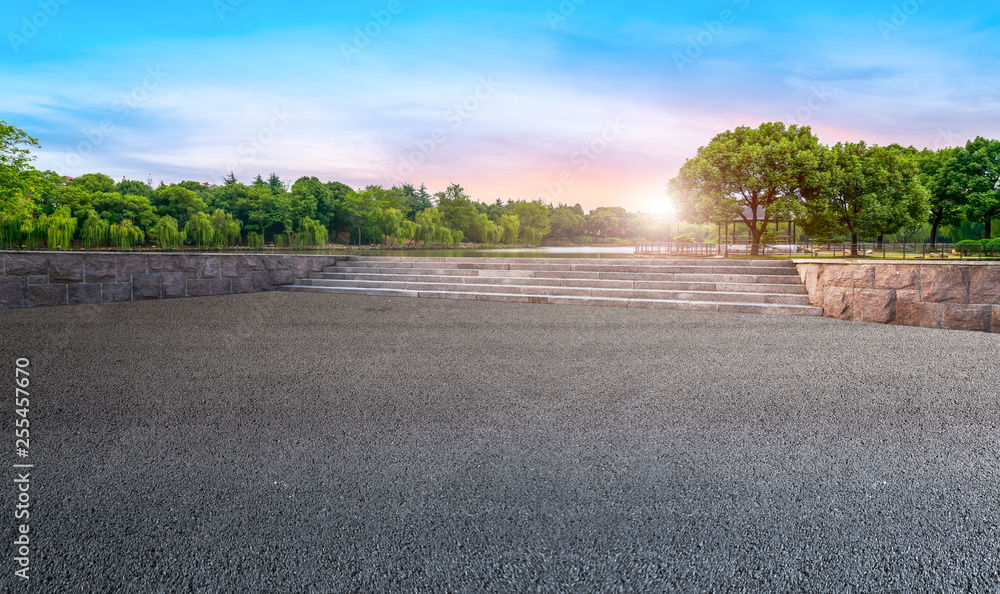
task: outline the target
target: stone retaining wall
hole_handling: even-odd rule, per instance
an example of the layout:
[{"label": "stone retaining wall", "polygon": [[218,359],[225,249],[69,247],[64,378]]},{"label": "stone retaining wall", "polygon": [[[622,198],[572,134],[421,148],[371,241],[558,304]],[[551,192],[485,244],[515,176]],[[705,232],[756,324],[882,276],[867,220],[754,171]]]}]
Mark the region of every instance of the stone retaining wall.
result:
[{"label": "stone retaining wall", "polygon": [[290,284],[350,256],[314,255],[251,255],[229,254],[65,252],[32,252],[0,251],[0,309],[41,306],[65,305],[232,294],[274,290],[278,286]]},{"label": "stone retaining wall", "polygon": [[981,262],[965,262],[873,263],[796,261],[799,273],[807,288],[812,304],[823,308],[824,316],[837,319],[887,324],[1000,333],[1000,264]]}]

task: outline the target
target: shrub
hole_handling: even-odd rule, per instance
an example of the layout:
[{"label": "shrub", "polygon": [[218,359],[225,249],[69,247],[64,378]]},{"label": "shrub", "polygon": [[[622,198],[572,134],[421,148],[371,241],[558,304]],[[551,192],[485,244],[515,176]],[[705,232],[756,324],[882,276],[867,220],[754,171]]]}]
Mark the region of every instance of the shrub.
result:
[{"label": "shrub", "polygon": [[980,253],[983,244],[978,240],[962,240],[955,245],[955,249],[961,254],[975,254]]},{"label": "shrub", "polygon": [[689,234],[682,234],[675,237],[674,242],[677,243],[695,243],[694,237]]}]

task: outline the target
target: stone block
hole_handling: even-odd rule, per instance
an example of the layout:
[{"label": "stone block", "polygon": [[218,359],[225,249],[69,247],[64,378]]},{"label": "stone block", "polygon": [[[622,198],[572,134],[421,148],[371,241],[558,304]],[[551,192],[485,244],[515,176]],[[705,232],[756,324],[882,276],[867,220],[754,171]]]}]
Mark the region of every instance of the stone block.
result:
[{"label": "stone block", "polygon": [[931,303],[900,301],[897,298],[896,307],[896,318],[895,323],[899,325],[930,328],[941,328],[943,312],[945,307],[942,303]]},{"label": "stone block", "polygon": [[162,298],[187,297],[187,273],[182,271],[180,272],[165,272],[161,274],[161,278]]},{"label": "stone block", "polygon": [[256,271],[251,273],[252,288],[254,292],[261,291],[268,291],[272,290],[272,286],[270,278],[270,273],[266,271]]},{"label": "stone block", "polygon": [[150,273],[157,272],[196,272],[196,256],[188,254],[156,254],[149,256],[148,264]]},{"label": "stone block", "polygon": [[253,292],[252,282],[251,278],[234,278],[232,281],[232,292],[235,294],[249,293]]},{"label": "stone block", "polygon": [[875,267],[875,289],[882,289],[907,290],[919,290],[920,286],[920,272],[919,267],[911,265],[879,265]]},{"label": "stone block", "polygon": [[6,275],[15,275],[19,276],[36,275],[48,275],[48,254],[3,254],[4,262],[4,271]]},{"label": "stone block", "polygon": [[157,273],[134,274],[132,278],[133,292],[133,300],[137,300],[159,299],[161,296],[161,274]]},{"label": "stone block", "polygon": [[0,309],[27,307],[30,305],[27,277],[23,276],[0,276]]},{"label": "stone block", "polygon": [[187,279],[187,295],[191,297],[208,296],[212,294],[211,292],[212,280],[208,279]]},{"label": "stone block", "polygon": [[921,300],[925,302],[940,303],[969,303],[969,267],[948,265],[938,266],[921,266]]},{"label": "stone block", "polygon": [[264,267],[260,256],[239,256],[237,262],[238,276],[243,277],[250,277],[252,272],[259,271],[263,271]]},{"label": "stone block", "polygon": [[29,275],[27,278],[29,284],[34,285],[48,284],[48,275]]},{"label": "stone block", "polygon": [[292,267],[293,274],[296,279],[300,279],[309,276],[312,271],[312,257],[301,256],[293,258]]},{"label": "stone block", "polygon": [[822,307],[823,304],[823,286],[821,282],[823,269],[823,266],[819,264],[800,264],[798,267],[800,277],[807,290],[811,305]]},{"label": "stone block", "polygon": [[120,282],[130,282],[133,274],[144,274],[148,272],[148,259],[147,255],[131,254],[125,255],[116,255],[116,279]]},{"label": "stone block", "polygon": [[215,279],[211,279],[211,295],[224,295],[232,293],[232,279],[222,278]]},{"label": "stone block", "polygon": [[225,278],[231,278],[240,277],[238,256],[227,255],[227,256],[220,256],[221,272],[221,276]]},{"label": "stone block", "polygon": [[993,313],[992,318],[992,333],[1000,333],[1000,306],[992,306]]},{"label": "stone block", "polygon": [[823,290],[823,308],[825,317],[843,320],[852,320],[854,316],[853,308],[854,304],[854,289],[849,287],[831,286],[826,286]]},{"label": "stone block", "polygon": [[99,283],[79,283],[67,285],[68,295],[68,305],[89,304],[102,303],[103,299],[102,294],[102,285]]},{"label": "stone block", "polygon": [[854,293],[854,320],[863,322],[885,324],[891,323],[895,320],[896,310],[896,296],[894,290],[876,289],[856,289]]},{"label": "stone block", "polygon": [[993,309],[992,305],[980,305],[946,304],[943,317],[943,328],[953,330],[962,330],[986,332],[991,332]]},{"label": "stone block", "polygon": [[74,283],[83,282],[84,278],[84,273],[83,256],[79,254],[60,254],[49,256],[49,266],[48,275],[50,283]]},{"label": "stone block", "polygon": [[198,270],[199,278],[210,279],[220,278],[222,274],[220,258],[216,256],[198,256]]},{"label": "stone block", "polygon": [[902,301],[916,302],[920,302],[920,291],[917,289],[901,289],[896,291],[896,298],[897,302]]},{"label": "stone block", "polygon": [[53,284],[51,285],[39,285],[28,287],[29,299],[31,307],[38,306],[51,306],[66,305],[68,302],[68,293],[66,284]]},{"label": "stone block", "polygon": [[89,283],[97,283],[114,282],[117,280],[116,273],[116,257],[113,255],[87,255],[84,259],[84,269],[85,275],[84,282]]},{"label": "stone block", "polygon": [[295,280],[294,270],[286,269],[277,269],[270,271],[270,275],[271,283],[275,285],[287,285],[294,284]]},{"label": "stone block", "polygon": [[864,288],[874,288],[875,274],[876,265],[825,265],[822,274],[822,281],[825,286]]},{"label": "stone block", "polygon": [[102,283],[102,294],[103,302],[128,302],[132,300],[132,284],[123,282],[121,283]]},{"label": "stone block", "polygon": [[263,263],[266,270],[272,271],[275,270],[291,270],[292,266],[291,257],[287,256],[268,255],[261,257]]},{"label": "stone block", "polygon": [[978,266],[970,268],[970,292],[969,299],[970,303],[983,304],[1000,304],[1000,266]]}]

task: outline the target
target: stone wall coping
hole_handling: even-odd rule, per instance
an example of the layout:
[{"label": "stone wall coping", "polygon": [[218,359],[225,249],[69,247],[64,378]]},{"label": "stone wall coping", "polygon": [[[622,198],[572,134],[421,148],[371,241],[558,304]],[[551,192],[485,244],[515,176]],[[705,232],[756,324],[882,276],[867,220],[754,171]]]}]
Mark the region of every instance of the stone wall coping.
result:
[{"label": "stone wall coping", "polygon": [[802,264],[863,266],[872,265],[887,265],[900,266],[904,265],[929,266],[1000,266],[1000,261],[954,260],[942,260],[938,261],[926,260],[872,260],[856,261],[852,260],[812,259],[793,259],[792,262],[797,265]]}]

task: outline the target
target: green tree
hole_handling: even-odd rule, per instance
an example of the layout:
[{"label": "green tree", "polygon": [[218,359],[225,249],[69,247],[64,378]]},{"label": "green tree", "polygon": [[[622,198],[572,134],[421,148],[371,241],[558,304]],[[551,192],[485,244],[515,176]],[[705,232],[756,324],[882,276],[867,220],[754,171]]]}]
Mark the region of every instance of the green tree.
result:
[{"label": "green tree", "polygon": [[438,200],[437,209],[442,213],[445,225],[452,229],[459,230],[468,235],[475,222],[479,212],[466,192],[459,184],[451,184],[446,190],[435,194]]},{"label": "green tree", "polygon": [[823,186],[816,199],[809,202],[810,215],[803,227],[810,234],[829,232],[850,234],[853,255],[858,255],[858,243],[861,236],[875,237],[898,231],[902,227],[919,225],[926,221],[929,208],[926,191],[919,182],[919,170],[915,160],[896,144],[885,147],[871,146],[860,143],[840,143],[830,149],[821,164]]},{"label": "green tree", "polygon": [[186,237],[194,241],[199,248],[201,248],[212,245],[215,235],[215,227],[210,216],[203,212],[195,212],[187,222],[184,229]]},{"label": "green tree", "polygon": [[160,216],[172,216],[178,220],[179,224],[183,224],[196,213],[205,213],[208,209],[207,205],[194,191],[175,185],[158,187],[154,192],[152,203]]},{"label": "green tree", "polygon": [[113,192],[115,188],[115,183],[113,179],[105,174],[97,173],[90,173],[76,177],[68,184],[79,188],[88,193],[105,192]]},{"label": "green tree", "polygon": [[522,236],[528,245],[540,245],[543,237],[551,232],[550,217],[550,208],[540,200],[529,202],[519,200],[508,207],[509,212],[519,218]]},{"label": "green tree", "polygon": [[24,235],[22,231],[35,214],[37,207],[34,198],[40,186],[50,184],[30,165],[34,158],[30,153],[30,147],[41,148],[38,139],[29,136],[22,130],[0,120],[0,247],[12,247],[19,244]]},{"label": "green tree", "polygon": [[186,238],[186,234],[179,229],[177,220],[169,216],[163,216],[158,221],[153,230],[157,246],[161,249],[166,249],[175,248],[183,244]]},{"label": "green tree", "polygon": [[992,238],[992,220],[1000,217],[1000,140],[990,140],[978,136],[975,140],[969,141],[964,149],[958,153],[956,166],[964,184],[967,198],[966,213],[970,220],[984,223],[984,238]]},{"label": "green tree", "polygon": [[936,245],[939,230],[941,226],[952,226],[959,225],[965,217],[964,208],[968,201],[962,177],[959,173],[958,153],[964,149],[954,148],[947,148],[936,151],[926,149],[920,153],[918,161],[921,182],[928,192],[930,205],[930,218],[931,226],[930,241],[932,245]]},{"label": "green tree", "polygon": [[93,208],[101,213],[102,217],[112,222],[119,222],[126,219],[131,220],[141,228],[148,229],[154,226],[159,217],[158,217],[150,200],[142,196],[132,195],[123,196],[115,192],[91,194]]},{"label": "green tree", "polygon": [[801,211],[802,204],[814,195],[816,169],[822,156],[823,149],[809,127],[787,126],[780,122],[763,124],[757,128],[742,127],[718,135],[682,166],[678,176],[669,181],[668,191],[684,217],[691,222],[712,223],[739,219],[748,227],[752,241],[751,254],[758,255],[761,241],[770,224],[777,220],[786,219]]},{"label": "green tree", "polygon": [[577,214],[573,207],[564,206],[560,206],[554,209],[550,217],[550,223],[552,231],[552,235],[557,238],[569,239],[583,234],[585,228],[586,220],[582,214]]},{"label": "green tree", "polygon": [[508,244],[516,244],[520,234],[520,222],[517,215],[502,215],[498,223],[499,226],[502,230],[501,243]]},{"label": "green tree", "polygon": [[153,198],[153,189],[144,182],[136,180],[122,180],[115,185],[113,191],[123,196],[128,195],[140,196],[149,199]]}]

